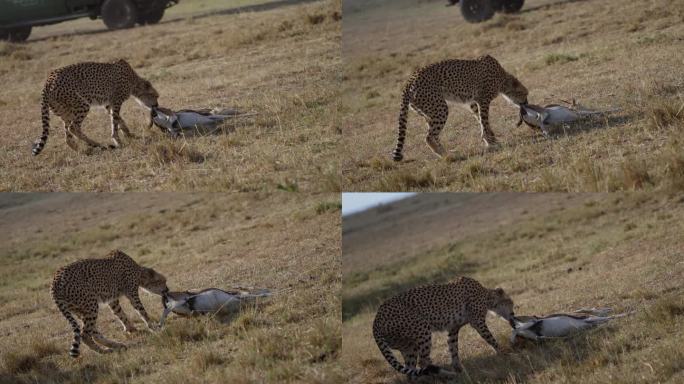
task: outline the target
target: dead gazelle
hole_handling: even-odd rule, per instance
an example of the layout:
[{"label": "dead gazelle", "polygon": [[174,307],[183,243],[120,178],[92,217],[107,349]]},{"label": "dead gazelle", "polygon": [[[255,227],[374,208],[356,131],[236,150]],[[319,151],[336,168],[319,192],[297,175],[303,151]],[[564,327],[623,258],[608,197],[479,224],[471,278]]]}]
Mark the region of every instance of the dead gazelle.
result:
[{"label": "dead gazelle", "polygon": [[634,311],[617,315],[607,316],[611,311],[610,307],[600,309],[583,309],[571,314],[554,314],[542,317],[532,316],[518,316],[514,317],[511,324],[514,328],[511,335],[511,344],[514,346],[519,339],[527,339],[536,341],[554,338],[562,338],[570,336],[578,332],[592,328],[605,323],[611,320],[632,314]]},{"label": "dead gazelle", "polygon": [[163,295],[162,299],[162,303],[165,308],[160,320],[160,326],[163,326],[166,318],[171,311],[179,315],[188,316],[198,314],[210,314],[215,315],[218,320],[222,322],[229,321],[234,315],[238,315],[243,305],[250,304],[254,304],[257,300],[267,298],[272,295],[271,291],[265,289],[261,289],[250,291],[238,289],[239,290],[226,291],[215,288],[210,288],[199,291],[169,292]]}]

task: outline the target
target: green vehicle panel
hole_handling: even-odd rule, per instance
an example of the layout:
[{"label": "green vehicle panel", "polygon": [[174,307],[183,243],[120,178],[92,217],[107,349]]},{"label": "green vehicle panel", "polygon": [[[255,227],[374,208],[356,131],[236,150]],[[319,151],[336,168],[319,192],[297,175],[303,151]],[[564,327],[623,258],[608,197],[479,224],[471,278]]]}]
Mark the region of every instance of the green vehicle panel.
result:
[{"label": "green vehicle panel", "polygon": [[22,41],[27,39],[33,26],[45,25],[85,17],[93,19],[102,17],[108,28],[114,29],[131,27],[136,24],[155,24],[162,18],[165,9],[177,3],[180,0],[0,0],[0,39],[9,39],[15,41]]}]

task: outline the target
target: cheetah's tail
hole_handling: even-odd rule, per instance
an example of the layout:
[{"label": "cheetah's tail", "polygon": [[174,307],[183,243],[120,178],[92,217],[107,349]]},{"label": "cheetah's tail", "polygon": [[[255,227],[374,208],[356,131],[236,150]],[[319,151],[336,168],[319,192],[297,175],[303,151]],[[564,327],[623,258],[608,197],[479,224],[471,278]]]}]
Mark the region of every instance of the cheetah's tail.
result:
[{"label": "cheetah's tail", "polygon": [[410,368],[403,365],[397,360],[386,341],[379,335],[374,330],[373,334],[376,342],[381,352],[389,364],[397,371],[410,377],[416,377],[434,374],[439,374],[441,370],[440,368],[434,365],[430,365],[420,368]]},{"label": "cheetah's tail", "polygon": [[409,105],[410,104],[409,85],[404,90],[402,96],[402,100],[399,118],[398,134],[396,147],[392,153],[392,159],[395,161],[401,161],[403,158],[403,148],[406,135],[407,118]]},{"label": "cheetah's tail", "polygon": [[62,303],[56,302],[59,310],[68,321],[73,329],[74,338],[69,351],[69,355],[74,358],[77,358],[80,354],[80,350],[79,350],[81,338],[81,334],[80,329],[78,323],[74,318],[70,312],[66,309]]},{"label": "cheetah's tail", "polygon": [[42,128],[43,128],[41,137],[33,144],[32,153],[35,156],[41,153],[46,143],[48,137],[50,125],[49,122],[49,105],[47,101],[47,97],[45,89],[43,90],[42,97],[41,106]]}]

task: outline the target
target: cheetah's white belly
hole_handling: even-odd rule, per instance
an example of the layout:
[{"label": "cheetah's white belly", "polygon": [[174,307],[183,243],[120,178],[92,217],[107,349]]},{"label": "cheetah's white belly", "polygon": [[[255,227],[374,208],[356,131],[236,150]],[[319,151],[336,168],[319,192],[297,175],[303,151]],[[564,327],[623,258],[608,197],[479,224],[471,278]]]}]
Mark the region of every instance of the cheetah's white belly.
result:
[{"label": "cheetah's white belly", "polygon": [[467,97],[463,95],[461,95],[450,93],[445,93],[444,96],[447,101],[452,103],[461,104],[468,104],[468,105],[474,102],[474,99],[471,97]]}]

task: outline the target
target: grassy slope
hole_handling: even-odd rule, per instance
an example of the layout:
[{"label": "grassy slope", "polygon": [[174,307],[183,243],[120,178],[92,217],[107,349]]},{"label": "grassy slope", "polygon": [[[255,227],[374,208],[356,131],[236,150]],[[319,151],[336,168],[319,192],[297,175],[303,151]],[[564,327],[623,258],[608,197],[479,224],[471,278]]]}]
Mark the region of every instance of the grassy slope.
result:
[{"label": "grassy slope", "polygon": [[[383,300],[396,292],[421,283],[446,281],[458,275],[471,275],[490,287],[501,286],[512,295],[518,315],[539,314],[573,310],[581,307],[608,306],[618,311],[637,309],[633,317],[564,341],[551,342],[536,346],[530,344],[513,353],[498,357],[469,326],[461,330],[461,355],[466,371],[458,382],[553,383],[591,382],[596,383],[680,382],[684,377],[684,355],[681,346],[684,341],[684,245],[681,236],[683,230],[684,198],[646,195],[618,195],[596,194],[554,202],[552,209],[543,214],[521,213],[516,221],[499,224],[495,216],[490,230],[469,234],[446,244],[439,239],[434,247],[426,246],[409,258],[397,253],[398,263],[385,254],[384,265],[368,266],[359,260],[350,267],[343,247],[343,333],[342,364],[353,383],[400,383],[407,382],[392,370],[378,351],[370,333],[374,311]],[[437,334],[434,338],[433,358],[437,364],[449,365],[445,334]],[[489,324],[498,340],[507,347],[510,329],[505,322],[490,315]],[[456,222],[466,223],[478,220],[481,215],[452,216],[439,221],[445,228]],[[391,237],[388,233],[385,243],[394,242],[394,250],[411,248],[404,236]],[[510,205],[500,204],[490,210],[504,212],[518,206],[520,201],[512,200]],[[543,203],[544,196],[526,195],[527,201]]]},{"label": "grassy slope", "polygon": [[[7,194],[0,195],[0,260],[0,380],[4,383],[53,382],[58,383],[77,382],[110,383],[118,382],[179,383],[195,382],[200,375],[208,383],[288,382],[325,383],[337,381],[341,374],[337,358],[340,346],[339,197],[333,194],[304,195],[279,192],[275,194],[149,194],[85,195],[61,194],[20,196]],[[209,287],[254,286],[289,291],[273,298],[271,303],[242,314],[229,325],[221,325],[206,318],[188,319],[170,316],[164,330],[156,335],[143,331],[131,336],[125,335],[109,310],[102,306],[98,323],[104,335],[130,344],[127,351],[110,355],[98,355],[84,346],[81,359],[73,360],[67,354],[71,332],[65,319],[58,313],[49,295],[50,276],[58,267],[76,259],[102,256],[115,247],[124,250],[142,265],[153,267],[166,275],[171,290]],[[143,302],[152,317],[157,320],[162,312],[158,296],[142,293]],[[123,300],[124,309],[141,329],[145,328],[127,301]]]},{"label": "grassy slope", "polygon": [[[457,8],[444,8],[445,1],[380,0],[369,2],[351,0],[345,3],[342,46],[346,74],[343,84],[343,145],[346,149],[341,160],[344,190],[452,190],[599,191],[680,188],[684,185],[684,144],[681,139],[684,126],[684,84],[680,75],[684,62],[681,37],[684,33],[684,1],[628,1],[615,0],[587,1],[529,0],[519,15],[496,15],[492,20],[479,24],[464,23]],[[501,150],[484,154],[477,124],[465,109],[454,106],[441,137],[447,149],[455,152],[452,160],[439,161],[424,143],[425,123],[417,114],[410,112],[404,163],[391,162],[389,155],[395,144],[400,95],[403,84],[415,68],[441,59],[474,57],[490,53],[531,90],[530,101],[542,105],[575,98],[584,105],[596,108],[620,107],[622,111],[607,118],[557,128],[549,141],[524,126],[516,129],[517,111],[500,98],[494,102],[491,113],[493,130],[503,145]]]},{"label": "grassy slope", "polygon": [[[339,64],[339,2],[332,0],[302,5],[282,7],[267,11],[196,18],[121,31],[62,35],[18,45],[0,42],[0,81],[8,85],[0,98],[3,118],[1,122],[0,190],[239,190],[243,191],[283,189],[314,191],[339,191],[337,164],[332,158],[339,136],[339,129],[336,125],[335,74]],[[160,104],[174,109],[231,106],[258,112],[258,117],[238,122],[236,132],[177,140],[170,139],[155,129],[147,130],[145,113],[132,100],[124,104],[123,116],[139,139],[125,141],[125,148],[89,155],[72,151],[65,145],[61,120],[52,114],[52,130],[46,149],[38,158],[30,156],[31,143],[40,135],[39,102],[41,89],[47,73],[52,69],[76,62],[89,60],[106,61],[117,57],[125,57],[141,75],[150,79],[161,93]],[[101,109],[93,109],[84,123],[84,132],[103,143],[109,140],[107,116]]]}]

